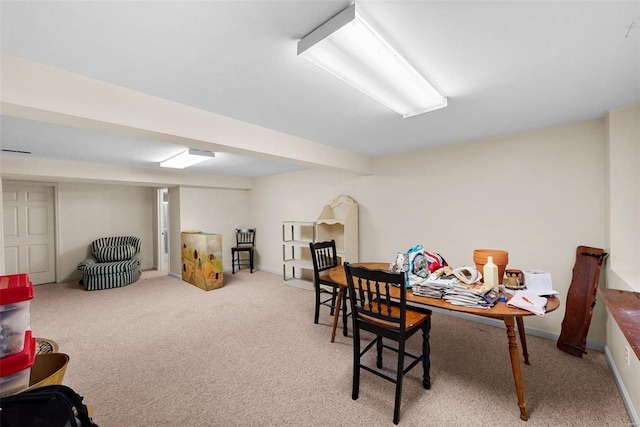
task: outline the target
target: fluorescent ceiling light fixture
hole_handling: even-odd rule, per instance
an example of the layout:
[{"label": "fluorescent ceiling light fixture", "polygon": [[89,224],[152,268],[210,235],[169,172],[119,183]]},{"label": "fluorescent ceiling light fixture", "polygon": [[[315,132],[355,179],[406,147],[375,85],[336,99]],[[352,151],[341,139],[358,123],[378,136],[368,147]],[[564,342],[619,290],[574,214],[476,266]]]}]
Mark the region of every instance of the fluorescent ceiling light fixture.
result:
[{"label": "fluorescent ceiling light fixture", "polygon": [[448,99],[443,96],[381,37],[359,14],[354,3],[310,33],[298,42],[298,54],[328,72],[365,94],[400,114],[405,118],[446,107]]},{"label": "fluorescent ceiling light fixture", "polygon": [[194,149],[190,149],[179,154],[160,163],[160,167],[183,169],[190,166],[200,163],[209,159],[215,157],[215,153],[208,151]]}]

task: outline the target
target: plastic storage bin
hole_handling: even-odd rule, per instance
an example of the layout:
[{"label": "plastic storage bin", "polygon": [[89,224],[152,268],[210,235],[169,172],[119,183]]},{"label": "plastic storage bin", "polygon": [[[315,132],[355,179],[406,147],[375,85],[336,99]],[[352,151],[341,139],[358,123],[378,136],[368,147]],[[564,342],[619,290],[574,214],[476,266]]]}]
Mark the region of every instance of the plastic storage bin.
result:
[{"label": "plastic storage bin", "polygon": [[24,332],[24,340],[25,344],[22,351],[0,359],[0,397],[2,397],[17,393],[29,387],[31,366],[32,367],[35,359],[36,345],[36,340],[32,337],[30,329]]},{"label": "plastic storage bin", "polygon": [[30,300],[33,299],[33,286],[27,274],[15,274],[17,275],[0,276],[0,357],[4,357],[21,352],[24,348],[24,343],[25,331],[30,328],[30,316],[29,312]]}]

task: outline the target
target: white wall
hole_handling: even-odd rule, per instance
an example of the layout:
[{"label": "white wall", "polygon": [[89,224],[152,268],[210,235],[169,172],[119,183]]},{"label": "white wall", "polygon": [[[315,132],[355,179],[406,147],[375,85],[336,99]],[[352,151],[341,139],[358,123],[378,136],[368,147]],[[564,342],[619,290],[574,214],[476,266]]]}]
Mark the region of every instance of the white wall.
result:
[{"label": "white wall", "polygon": [[101,237],[124,235],[134,235],[142,238],[142,269],[152,268],[154,261],[153,233],[155,233],[155,226],[153,222],[154,196],[155,189],[148,187],[70,183],[64,182],[58,184],[57,202],[58,243],[59,253],[57,257],[57,281],[66,281],[81,277],[76,265],[90,254],[89,246],[92,240]]},{"label": "white wall", "polygon": [[181,236],[180,199],[181,187],[171,187],[168,189],[169,195],[169,261],[170,263],[169,272],[181,278]]},{"label": "white wall", "polygon": [[[251,222],[257,227],[256,244],[256,250],[260,255],[258,264],[261,269],[282,274],[282,221],[288,220],[307,221],[315,221],[320,214],[324,205],[328,204],[339,194],[348,194],[353,196],[362,185],[366,185],[367,177],[353,175],[336,171],[327,171],[316,169],[312,169],[302,173],[295,172],[257,179],[251,194],[251,202],[254,207],[251,211]],[[360,236],[360,253],[361,259],[366,259],[366,248],[362,248],[362,230]],[[361,224],[363,216],[362,210],[360,214]]]},{"label": "white wall", "polygon": [[[607,198],[606,236],[610,254],[606,271],[608,288],[640,292],[640,106],[609,112],[606,118],[607,130],[607,157],[608,161],[606,178]],[[619,377],[624,386],[624,390],[633,407],[630,411],[635,423],[640,422],[638,411],[640,407],[640,360],[632,354],[628,365],[625,359],[624,350],[629,344],[614,319],[609,314],[606,319],[607,329],[606,347],[612,359],[614,374]]]},{"label": "white wall", "polygon": [[[610,267],[618,271],[640,271],[640,106],[635,107],[623,109],[609,112],[606,118],[607,128],[607,151],[609,163],[607,169],[608,215],[608,237],[611,248]],[[636,279],[635,290],[640,290],[640,284]]]},{"label": "white wall", "polygon": [[[564,300],[571,280],[576,248],[580,244],[604,248],[604,120],[595,120],[582,123],[378,158],[374,163],[372,176],[359,176],[314,170],[297,172],[258,179],[252,191],[253,221],[263,236],[256,244],[261,257],[260,268],[275,272],[282,272],[281,220],[316,220],[323,206],[342,193],[352,196],[359,205],[360,261],[393,261],[396,251],[404,251],[414,244],[422,243],[427,250],[438,252],[453,266],[473,265],[473,249],[481,247],[504,249],[510,252],[509,267],[525,269],[538,268],[551,272],[555,290],[560,292],[561,308],[543,317],[528,317],[526,326],[559,334],[564,313]],[[596,306],[589,334],[589,341],[605,342],[605,307]]]},{"label": "white wall", "polygon": [[[253,227],[250,217],[251,204],[248,191],[240,190],[211,189],[187,187],[180,187],[178,192],[174,189],[170,189],[170,207],[174,204],[175,200],[179,199],[179,221],[174,222],[171,218],[172,233],[171,254],[171,273],[180,275],[181,264],[179,231],[186,230],[200,230],[207,233],[222,234],[223,260],[224,270],[231,270],[230,248],[235,245],[235,228]],[[256,252],[256,261],[260,256],[260,251]],[[175,209],[171,208],[170,219],[173,212],[175,216]],[[258,229],[256,238],[260,238]],[[176,230],[175,225],[180,227]],[[174,243],[173,239],[178,239]]]}]

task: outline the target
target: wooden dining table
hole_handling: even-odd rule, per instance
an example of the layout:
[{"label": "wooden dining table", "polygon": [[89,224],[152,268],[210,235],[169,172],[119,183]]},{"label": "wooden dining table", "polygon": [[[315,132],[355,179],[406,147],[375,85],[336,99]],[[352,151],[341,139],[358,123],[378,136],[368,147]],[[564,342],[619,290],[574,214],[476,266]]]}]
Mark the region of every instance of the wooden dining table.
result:
[{"label": "wooden dining table", "polygon": [[[525,364],[529,364],[525,330],[522,317],[534,315],[534,313],[509,306],[506,302],[497,302],[492,308],[484,309],[467,307],[452,304],[443,299],[432,298],[415,295],[411,292],[406,292],[407,305],[419,308],[436,308],[485,317],[500,319],[504,322],[507,334],[509,354],[518,402],[521,420],[526,421],[528,418],[524,396],[524,389],[520,361],[515,333],[516,323],[522,347]],[[338,318],[347,283],[346,275],[343,266],[338,266],[329,271],[330,280],[340,285],[336,304],[331,341],[334,341]],[[389,270],[389,263],[371,262],[353,263],[352,265],[365,267],[371,269]],[[545,312],[551,312],[557,309],[560,304],[559,299],[549,296]],[[390,294],[391,299],[399,298],[400,289],[394,288]],[[511,295],[505,294],[508,299]]]}]

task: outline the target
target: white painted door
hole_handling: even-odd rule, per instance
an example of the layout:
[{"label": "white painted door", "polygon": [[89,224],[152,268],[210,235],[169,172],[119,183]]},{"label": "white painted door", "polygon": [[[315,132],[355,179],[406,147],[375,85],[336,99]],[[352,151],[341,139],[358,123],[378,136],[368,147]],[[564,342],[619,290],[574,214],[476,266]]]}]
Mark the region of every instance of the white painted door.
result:
[{"label": "white painted door", "polygon": [[49,186],[14,185],[8,184],[3,186],[3,218],[5,265],[5,274],[27,273],[34,284],[39,284],[55,282],[54,197],[53,187]]}]

